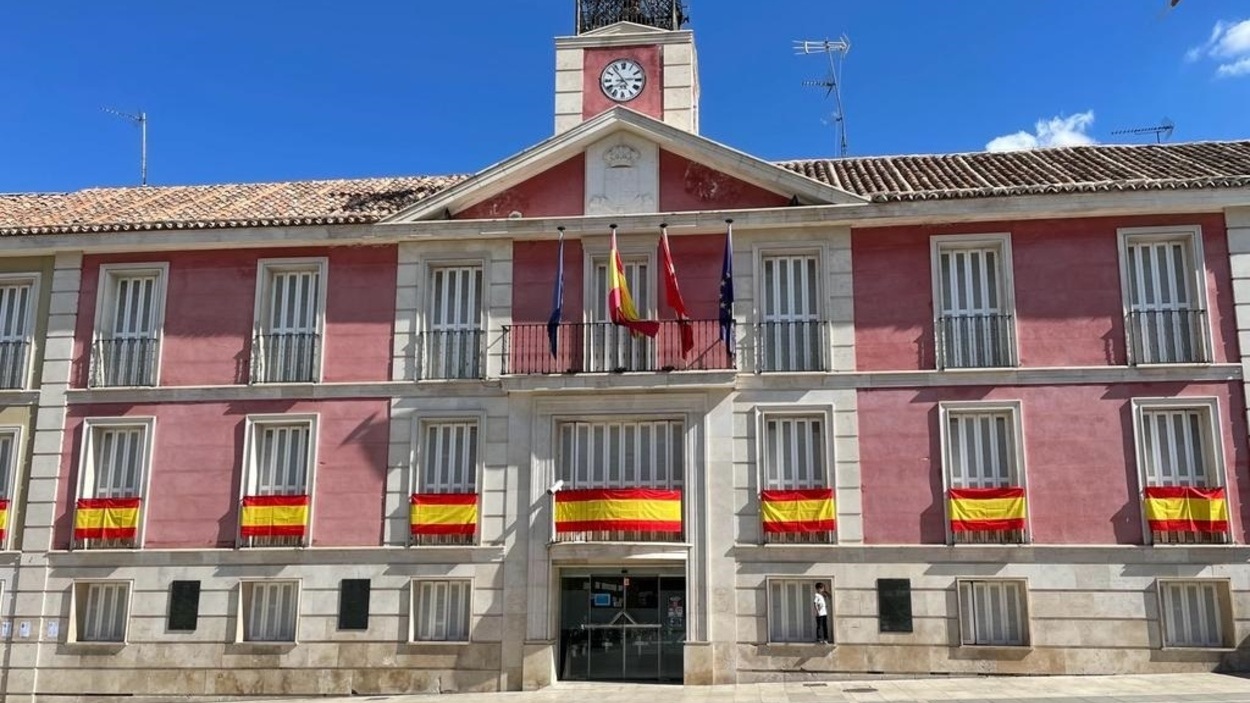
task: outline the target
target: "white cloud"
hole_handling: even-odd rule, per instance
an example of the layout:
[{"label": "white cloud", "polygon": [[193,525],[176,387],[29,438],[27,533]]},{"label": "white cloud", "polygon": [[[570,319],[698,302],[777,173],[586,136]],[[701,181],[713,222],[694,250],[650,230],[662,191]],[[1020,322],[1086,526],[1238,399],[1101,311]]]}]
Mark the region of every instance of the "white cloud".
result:
[{"label": "white cloud", "polygon": [[1022,131],[998,137],[990,141],[986,146],[986,150],[994,152],[1028,150],[1037,148],[1075,146],[1095,144],[1096,140],[1087,133],[1095,118],[1093,109],[1067,117],[1058,116],[1048,119],[1038,120],[1035,125],[1035,132]]},{"label": "white cloud", "polygon": [[1236,22],[1228,22],[1220,21],[1216,23],[1209,38],[1205,43],[1186,52],[1185,59],[1189,62],[1197,61],[1204,57],[1217,61],[1216,75],[1220,77],[1232,77],[1250,75],[1250,19]]}]

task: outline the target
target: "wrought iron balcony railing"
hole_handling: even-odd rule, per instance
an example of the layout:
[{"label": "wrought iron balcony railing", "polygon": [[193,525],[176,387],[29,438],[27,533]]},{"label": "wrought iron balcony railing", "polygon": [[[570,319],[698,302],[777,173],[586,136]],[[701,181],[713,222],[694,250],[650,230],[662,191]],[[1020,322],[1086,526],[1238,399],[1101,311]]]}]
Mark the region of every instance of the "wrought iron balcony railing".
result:
[{"label": "wrought iron balcony railing", "polygon": [[757,349],[757,371],[765,373],[772,372],[812,372],[827,371],[832,368],[830,362],[828,323],[824,321],[812,320],[807,321],[766,322],[756,325]]},{"label": "wrought iron balcony railing", "polygon": [[99,340],[94,343],[91,361],[90,386],[97,387],[154,386],[156,378],[158,340],[154,338],[116,338]]},{"label": "wrought iron balcony railing", "polygon": [[1126,320],[1129,360],[1131,365],[1154,364],[1209,363],[1211,359],[1206,343],[1207,329],[1206,311],[1199,309],[1176,309],[1169,310],[1133,311],[1128,314]]},{"label": "wrought iron balcony railing", "polygon": [[0,342],[0,389],[21,389],[26,387],[30,342],[26,340],[11,340]]},{"label": "wrought iron balcony railing", "polygon": [[431,380],[480,379],[485,377],[485,333],[481,330],[437,330],[422,333],[420,339],[422,364],[419,378]]},{"label": "wrought iron balcony railing", "polygon": [[251,383],[283,383],[316,382],[319,377],[319,357],[320,335],[313,333],[260,334],[255,338],[252,348]]},{"label": "wrought iron balcony railing", "polygon": [[629,329],[608,322],[560,324],[556,331],[556,354],[552,354],[547,324],[524,324],[507,327],[503,329],[503,374],[508,375],[530,375],[576,373],[601,373],[733,370],[736,365],[720,338],[719,321],[700,320],[688,322],[694,346],[689,353],[682,355],[682,325],[673,319],[660,322],[660,331],[654,339],[632,334]]},{"label": "wrought iron balcony railing", "polygon": [[1014,342],[1014,316],[1010,314],[982,314],[978,315],[943,315],[936,322],[938,349],[938,368],[943,369],[996,368],[1011,367],[1015,365]]},{"label": "wrought iron balcony railing", "polygon": [[577,16],[577,33],[580,34],[611,25],[617,22],[626,21],[667,30],[679,30],[688,21],[689,17],[683,2],[679,0],[575,0]]}]

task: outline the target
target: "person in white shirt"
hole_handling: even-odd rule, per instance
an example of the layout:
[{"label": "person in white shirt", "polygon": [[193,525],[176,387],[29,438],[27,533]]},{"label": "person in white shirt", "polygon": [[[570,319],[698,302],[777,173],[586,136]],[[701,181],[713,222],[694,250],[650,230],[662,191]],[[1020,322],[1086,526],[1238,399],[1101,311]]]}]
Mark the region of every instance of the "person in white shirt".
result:
[{"label": "person in white shirt", "polygon": [[828,611],[828,604],[824,584],[819,582],[815,584],[815,591],[813,601],[813,605],[816,623],[816,641],[823,644],[828,644],[829,640]]}]

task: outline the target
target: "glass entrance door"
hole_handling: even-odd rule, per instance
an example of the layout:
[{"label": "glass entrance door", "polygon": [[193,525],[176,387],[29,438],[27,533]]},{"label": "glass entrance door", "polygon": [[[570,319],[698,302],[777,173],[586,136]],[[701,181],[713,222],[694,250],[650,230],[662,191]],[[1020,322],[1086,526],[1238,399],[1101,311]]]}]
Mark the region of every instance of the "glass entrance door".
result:
[{"label": "glass entrance door", "polygon": [[559,676],[561,680],[682,682],[683,676],[683,653],[685,637],[685,576],[619,574],[607,575],[564,576],[561,580],[561,623]]}]

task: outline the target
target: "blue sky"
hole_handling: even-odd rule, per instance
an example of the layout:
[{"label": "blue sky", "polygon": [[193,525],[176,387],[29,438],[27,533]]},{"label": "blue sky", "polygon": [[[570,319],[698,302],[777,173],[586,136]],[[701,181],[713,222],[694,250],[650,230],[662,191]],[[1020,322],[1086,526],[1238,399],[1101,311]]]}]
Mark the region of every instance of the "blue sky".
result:
[{"label": "blue sky", "polygon": [[[454,3],[407,0],[218,0],[207,4],[156,0],[6,2],[0,33],[0,192],[49,191],[138,183],[138,130],[100,109],[146,110],[150,117],[150,181],[155,185],[473,172],[545,138],[553,131],[554,37],[572,31],[574,0],[484,0]],[[1168,116],[1177,124],[1174,141],[1250,138],[1250,21],[1250,4],[1243,0],[1184,0],[1171,12],[1158,0],[690,0],[703,84],[702,132],[711,138],[771,160],[836,154],[834,132],[826,123],[831,107],[820,91],[800,84],[825,72],[821,58],[794,56],[792,40],[850,37],[843,78],[851,155],[984,150],[995,138],[1013,134],[1007,144],[1131,141],[1109,134],[1114,129],[1149,126]]]}]

